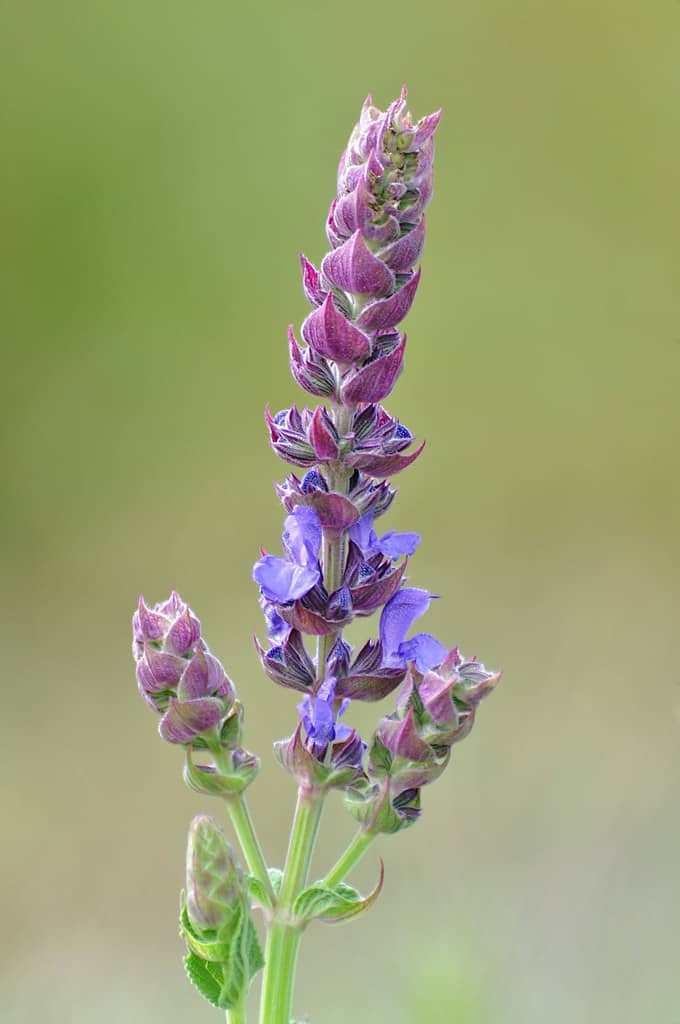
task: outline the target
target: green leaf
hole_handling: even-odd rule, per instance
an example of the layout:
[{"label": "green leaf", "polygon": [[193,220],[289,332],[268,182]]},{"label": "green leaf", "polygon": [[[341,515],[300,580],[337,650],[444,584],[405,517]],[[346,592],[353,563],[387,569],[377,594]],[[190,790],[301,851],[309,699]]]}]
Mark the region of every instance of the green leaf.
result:
[{"label": "green leaf", "polygon": [[220,1008],[220,995],[223,985],[223,974],[221,965],[207,962],[191,951],[184,959],[185,968],[188,978],[201,995],[215,1007]]},{"label": "green leaf", "polygon": [[234,939],[228,964],[223,964],[224,982],[219,998],[221,1008],[228,1009],[241,1002],[247,993],[253,977],[265,964],[255,927],[250,916],[246,911],[243,918],[242,924]]},{"label": "green leaf", "polygon": [[343,882],[333,887],[328,887],[319,882],[301,892],[294,903],[293,913],[299,924],[305,924],[314,919],[318,919],[325,923],[339,923],[356,917],[370,909],[380,893],[384,879],[384,865],[381,858],[380,865],[380,878],[374,890],[367,897],[362,897],[358,891]]}]

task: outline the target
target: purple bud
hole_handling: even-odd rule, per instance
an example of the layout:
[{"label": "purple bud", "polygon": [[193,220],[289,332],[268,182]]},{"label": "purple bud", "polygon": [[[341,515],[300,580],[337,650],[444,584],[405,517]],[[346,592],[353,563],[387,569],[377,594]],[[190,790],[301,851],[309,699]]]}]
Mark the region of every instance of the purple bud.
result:
[{"label": "purple bud", "polygon": [[349,669],[351,659],[352,651],[351,645],[340,638],[333,646],[330,651],[326,660],[326,676],[336,678],[346,676]]},{"label": "purple bud", "polygon": [[324,257],[321,267],[323,276],[334,286],[350,293],[380,297],[389,294],[394,288],[395,281],[393,274],[381,259],[374,255],[368,248],[361,233],[358,229],[350,238],[339,247]]},{"label": "purple bud", "polygon": [[160,651],[152,647],[145,640],[143,648],[143,655],[137,663],[137,677],[140,684],[148,693],[156,693],[166,690],[174,689],[177,685],[186,666],[186,661],[182,658],[172,654]]},{"label": "purple bud", "polygon": [[165,641],[165,648],[176,655],[184,655],[197,643],[200,637],[200,622],[192,614],[186,605],[181,614],[175,619],[166,636]]},{"label": "purple bud", "polygon": [[411,465],[421,454],[425,446],[424,441],[414,452],[409,455],[394,454],[390,455],[373,454],[360,452],[351,452],[345,459],[345,463],[350,466],[361,470],[371,476],[382,478],[394,475]]},{"label": "purple bud", "polygon": [[402,371],[406,340],[406,335],[390,352],[366,363],[351,376],[342,386],[342,399],[345,404],[374,403],[380,401],[389,395]]},{"label": "purple bud", "polygon": [[307,317],[302,327],[302,334],[304,339],[317,355],[333,360],[342,365],[348,365],[366,358],[370,351],[371,343],[368,336],[350,323],[336,307],[330,291],[321,306]]},{"label": "purple bud", "polygon": [[458,718],[452,698],[452,682],[439,676],[434,671],[428,671],[417,689],[424,708],[438,727],[444,727],[457,724]]},{"label": "purple bud", "polygon": [[[417,225],[381,251],[380,256],[394,273],[403,273],[411,270],[422,254],[425,238],[425,217],[421,216]],[[417,280],[414,287],[414,293],[417,286]],[[403,290],[409,285],[405,285]]]},{"label": "purple bud", "polygon": [[317,458],[320,462],[336,460],[339,454],[338,439],[337,432],[326,410],[318,406],[313,413],[308,436]]},{"label": "purple bud", "polygon": [[265,672],[269,678],[283,687],[306,693],[310,691],[314,685],[316,673],[312,662],[305,648],[301,634],[296,630],[290,630],[287,639],[281,644],[274,647],[265,652],[256,639],[255,644]]},{"label": "purple bud", "polygon": [[162,640],[170,623],[168,617],[155,610],[150,610],[146,605],[142,596],[140,595],[138,608],[133,617],[133,631],[134,639],[140,643],[144,641],[158,642]]},{"label": "purple bud", "polygon": [[357,326],[366,331],[386,330],[395,327],[406,317],[413,303],[420,279],[420,269],[392,295],[384,299],[380,299],[365,306],[357,320]]},{"label": "purple bud", "polygon": [[351,587],[350,592],[354,611],[359,615],[369,615],[390,600],[397,592],[401,584],[406,567],[406,561],[396,568],[387,563],[383,562],[379,568],[369,576],[365,582]]},{"label": "purple bud", "polygon": [[180,744],[190,743],[197,737],[216,726],[223,714],[224,706],[220,699],[212,697],[207,697],[194,700],[181,701],[170,698],[169,707],[159,724],[159,731],[162,737],[169,742]]},{"label": "purple bud", "polygon": [[198,650],[185,667],[184,672],[177,688],[177,696],[182,701],[192,700],[196,698],[215,695],[233,700],[234,694],[234,689],[219,660],[207,651]]},{"label": "purple bud", "polygon": [[383,719],[379,732],[382,742],[393,755],[415,763],[428,763],[432,758],[430,747],[419,737],[414,717],[413,709],[411,708],[403,720]]},{"label": "purple bud", "polygon": [[316,307],[321,305],[325,297],[325,293],[320,286],[320,276],[317,270],[306,258],[303,253],[300,253],[300,260],[303,278],[303,288],[307,299],[311,305]]}]

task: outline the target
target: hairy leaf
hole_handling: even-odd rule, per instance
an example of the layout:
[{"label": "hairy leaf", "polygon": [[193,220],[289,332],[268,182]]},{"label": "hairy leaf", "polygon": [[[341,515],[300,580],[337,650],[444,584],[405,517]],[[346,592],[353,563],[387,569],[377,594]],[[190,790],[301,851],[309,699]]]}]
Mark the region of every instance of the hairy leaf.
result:
[{"label": "hairy leaf", "polygon": [[314,919],[318,919],[325,923],[338,923],[352,919],[370,909],[380,893],[384,879],[384,866],[381,858],[380,865],[380,878],[375,888],[368,896],[364,897],[352,887],[344,883],[340,883],[332,888],[326,886],[321,882],[316,883],[299,894],[293,908],[294,915],[300,923],[304,924]]}]

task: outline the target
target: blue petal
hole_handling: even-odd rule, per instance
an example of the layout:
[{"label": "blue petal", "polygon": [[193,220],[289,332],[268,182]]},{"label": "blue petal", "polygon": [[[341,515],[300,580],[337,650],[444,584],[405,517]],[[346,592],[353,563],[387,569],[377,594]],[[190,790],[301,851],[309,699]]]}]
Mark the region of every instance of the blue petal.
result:
[{"label": "blue petal", "polygon": [[403,658],[399,653],[399,649],[414,621],[428,609],[432,595],[427,591],[416,588],[405,588],[398,591],[386,604],[382,611],[380,619],[379,634],[384,656],[386,662],[392,661],[403,665]]},{"label": "blue petal", "polygon": [[389,531],[380,538],[377,543],[378,550],[384,555],[394,560],[398,559],[402,555],[413,555],[417,547],[421,541],[421,537],[416,532],[410,532],[398,533],[394,531]]},{"label": "blue petal", "polygon": [[316,698],[313,701],[313,722],[312,729],[308,730],[310,737],[314,739],[317,744],[323,746],[327,745],[335,736],[335,727],[333,707],[322,699]]},{"label": "blue petal", "polygon": [[278,604],[284,604],[299,599],[309,592],[320,580],[320,573],[318,569],[306,568],[288,561],[282,557],[267,555],[254,564],[252,575],[255,581],[260,587],[265,600]]},{"label": "blue petal", "polygon": [[322,535],[322,529],[319,518],[315,510],[307,506],[298,505],[286,519],[284,524],[283,545],[290,558],[298,565],[304,567],[315,567],[318,561],[321,547]]},{"label": "blue petal", "polygon": [[322,701],[328,703],[333,701],[334,697],[337,679],[333,676],[328,676],[324,681],[318,691],[317,698]]},{"label": "blue petal", "polygon": [[368,512],[349,528],[348,532],[351,539],[366,557],[375,539],[375,534],[373,527],[374,513]]},{"label": "blue petal", "polygon": [[425,673],[443,662],[448,652],[447,648],[429,633],[421,633],[399,645],[398,654],[406,661],[414,661],[419,672]]},{"label": "blue petal", "polygon": [[273,604],[260,595],[259,602],[261,608],[265,619],[267,632],[269,638],[276,643],[280,644],[284,642],[291,630],[291,626],[282,618]]}]

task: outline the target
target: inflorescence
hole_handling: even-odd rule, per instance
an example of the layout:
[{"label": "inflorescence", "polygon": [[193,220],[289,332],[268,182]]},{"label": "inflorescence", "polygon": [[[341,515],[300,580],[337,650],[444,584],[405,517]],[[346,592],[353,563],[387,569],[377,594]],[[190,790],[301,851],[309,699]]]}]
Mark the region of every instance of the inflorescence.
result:
[{"label": "inflorescence", "polygon": [[[424,447],[383,405],[402,372],[407,338],[399,329],[414,300],[420,279],[418,264],[425,240],[425,210],[432,196],[434,142],[440,111],[413,123],[404,91],[383,113],[367,98],[340,162],[326,232],[331,247],[318,268],[301,255],[303,289],[312,309],[298,333],[288,328],[290,370],[299,387],[324,404],[265,413],[273,452],[295,468],[276,489],[286,512],[281,553],[262,553],[253,568],[268,639],[255,645],[265,674],[275,683],[297,693],[297,723],[291,735],[275,744],[275,756],[297,781],[301,800],[319,804],[330,787],[344,791],[346,806],[359,824],[358,851],[378,834],[396,832],[414,823],[421,813],[421,788],[438,778],[450,760],[451,748],[470,733],[480,701],[494,688],[500,676],[426,632],[411,632],[436,595],[407,584],[406,569],[421,540],[416,532],[381,531],[377,521],[390,509],[396,493],[388,481],[418,458]],[[259,760],[242,747],[243,710],[231,681],[203,638],[199,621],[175,591],[167,601],[149,608],[142,598],[133,621],[133,649],[141,695],[160,717],[161,737],[186,749],[185,780],[197,791],[225,796],[244,849],[250,880],[243,875],[224,836],[211,818],[200,817],[192,824],[182,928],[189,947],[187,969],[196,986],[217,1005],[233,1010],[262,960],[248,912],[252,902],[263,908],[268,925],[275,927],[283,900],[290,928],[296,926],[294,909],[305,894],[307,864],[294,893],[286,892],[294,867],[282,873],[266,869],[243,799],[243,791],[257,775]],[[378,702],[392,696],[393,705],[364,739],[350,724],[352,701]],[[281,985],[265,977],[263,997],[273,1024],[290,1022]],[[377,636],[356,650],[343,634],[355,618],[378,614]],[[337,871],[330,874],[327,890],[359,907]],[[234,934],[245,950],[237,981],[229,975]],[[314,916],[333,919],[330,896],[321,913],[297,916],[298,926]],[[274,938],[266,956],[277,956]]]}]

